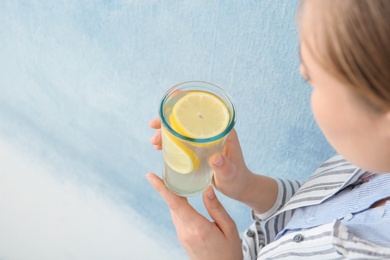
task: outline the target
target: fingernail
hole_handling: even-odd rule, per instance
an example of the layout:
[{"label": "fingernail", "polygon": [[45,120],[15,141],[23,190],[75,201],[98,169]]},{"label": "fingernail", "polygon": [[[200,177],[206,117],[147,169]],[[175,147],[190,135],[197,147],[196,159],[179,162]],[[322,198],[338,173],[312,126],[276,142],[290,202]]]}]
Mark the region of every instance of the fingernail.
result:
[{"label": "fingernail", "polygon": [[211,200],[215,198],[215,194],[213,189],[210,185],[210,187],[207,192],[207,197]]},{"label": "fingernail", "polygon": [[224,161],[223,156],[222,158],[221,154],[219,154],[218,157],[213,163],[214,166],[219,167],[223,165]]},{"label": "fingernail", "polygon": [[145,175],[146,179],[152,184],[153,184],[154,180],[151,175],[151,173],[150,175],[149,173]]}]

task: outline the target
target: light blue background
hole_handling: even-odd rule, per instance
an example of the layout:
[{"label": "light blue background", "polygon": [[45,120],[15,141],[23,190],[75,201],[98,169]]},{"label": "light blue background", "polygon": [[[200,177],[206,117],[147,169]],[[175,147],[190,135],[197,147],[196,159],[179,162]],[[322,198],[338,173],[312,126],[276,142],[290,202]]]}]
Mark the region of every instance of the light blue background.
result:
[{"label": "light blue background", "polygon": [[[273,176],[304,179],[324,160],[334,153],[328,145],[317,127],[310,111],[310,88],[299,76],[298,37],[295,21],[296,1],[268,0],[236,1],[212,0],[186,1],[131,0],[69,1],[21,1],[5,0],[0,2],[0,138],[17,152],[15,162],[1,158],[0,189],[14,165],[23,164],[29,169],[26,174],[33,178],[38,172],[34,165],[50,168],[50,176],[61,183],[67,181],[89,188],[112,203],[113,207],[126,208],[138,216],[148,237],[157,244],[178,249],[178,255],[183,254],[177,241],[166,205],[146,181],[144,174],[150,171],[160,174],[162,167],[162,156],[148,142],[154,131],[148,128],[148,121],[156,116],[160,98],[169,87],[183,81],[192,80],[205,80],[223,87],[235,100],[238,112],[237,129],[248,166],[255,172]],[[242,232],[250,222],[250,214],[247,208],[219,195]],[[61,256],[65,251],[78,259],[80,249],[55,236],[61,229],[61,222],[54,222],[52,229],[54,255]],[[0,192],[0,212],[9,210],[10,205],[18,206],[21,220],[28,222],[33,211],[27,210],[16,200],[11,203]],[[16,232],[8,220],[0,217],[0,227],[8,227],[8,233],[0,231],[0,242]],[[18,255],[11,248],[0,244],[0,259]],[[94,259],[99,256],[100,244],[85,242],[82,247],[89,248]],[[130,247],[139,237],[126,236],[129,249],[122,256],[133,256],[138,249]],[[26,191],[19,187],[17,178],[8,188],[23,198]],[[67,226],[71,235],[77,238],[79,229],[71,223]],[[205,214],[198,197],[190,200],[198,210]],[[37,244],[29,253],[47,257]],[[54,198],[50,206],[54,215],[61,202]],[[41,215],[41,230],[47,228],[44,223],[51,215]],[[34,245],[34,236],[27,228],[26,239]],[[95,216],[97,226],[102,225],[106,218]],[[106,235],[103,231],[94,235],[102,237],[102,245]],[[152,258],[149,251],[144,257]],[[34,159],[22,161],[26,157]]]}]

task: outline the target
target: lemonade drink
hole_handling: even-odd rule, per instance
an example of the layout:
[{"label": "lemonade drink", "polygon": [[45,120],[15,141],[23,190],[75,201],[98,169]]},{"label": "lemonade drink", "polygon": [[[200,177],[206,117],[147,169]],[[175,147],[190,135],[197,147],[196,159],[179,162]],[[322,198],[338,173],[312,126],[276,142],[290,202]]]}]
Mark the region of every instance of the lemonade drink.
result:
[{"label": "lemonade drink", "polygon": [[234,126],[235,120],[235,107],[233,102],[229,95],[220,88],[212,84],[199,81],[192,81],[180,84],[170,89],[163,97],[159,111],[162,123],[161,131],[162,135],[162,147],[164,160],[163,179],[167,187],[173,192],[182,196],[188,196],[195,195],[201,192],[211,183],[213,172],[208,162],[211,156],[219,152],[221,152],[226,136]]}]

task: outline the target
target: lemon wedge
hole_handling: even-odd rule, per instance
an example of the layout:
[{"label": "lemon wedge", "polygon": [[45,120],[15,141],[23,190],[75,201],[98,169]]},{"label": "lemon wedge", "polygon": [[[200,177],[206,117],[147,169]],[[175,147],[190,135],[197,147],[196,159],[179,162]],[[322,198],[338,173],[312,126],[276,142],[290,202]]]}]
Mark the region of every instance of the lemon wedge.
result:
[{"label": "lemon wedge", "polygon": [[177,173],[186,174],[190,173],[197,169],[199,165],[199,160],[194,152],[183,144],[183,143],[174,136],[167,131],[163,126],[161,131],[162,135],[163,155],[165,161],[169,167]]},{"label": "lemon wedge", "polygon": [[178,132],[188,137],[202,139],[214,137],[223,132],[229,124],[230,114],[226,104],[218,97],[212,93],[200,91],[191,91],[179,99],[173,107],[171,118],[170,118],[172,127]]}]

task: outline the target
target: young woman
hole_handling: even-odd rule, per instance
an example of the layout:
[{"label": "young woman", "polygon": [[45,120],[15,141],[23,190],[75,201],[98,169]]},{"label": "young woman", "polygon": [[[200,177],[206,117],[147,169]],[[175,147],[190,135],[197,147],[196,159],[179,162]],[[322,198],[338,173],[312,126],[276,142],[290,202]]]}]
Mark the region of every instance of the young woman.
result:
[{"label": "young woman", "polygon": [[[235,130],[229,135],[222,153],[211,158],[210,162],[215,172],[213,184],[223,194],[244,203],[253,209],[254,224],[240,237],[234,223],[217,199],[211,186],[203,194],[204,203],[214,222],[209,221],[194,210],[185,199],[174,195],[167,190],[160,178],[150,172],[146,177],[169,205],[179,239],[191,259],[362,259],[390,259],[390,173],[390,133],[390,0],[307,0],[301,2],[298,15],[300,34],[301,73],[312,87],[312,110],[316,120],[326,138],[339,154],[326,162],[304,183],[267,177],[253,173],[246,167]],[[158,131],[151,141],[157,149],[161,149],[160,135]],[[151,128],[159,129],[160,121],[156,119],[150,122]]]}]

